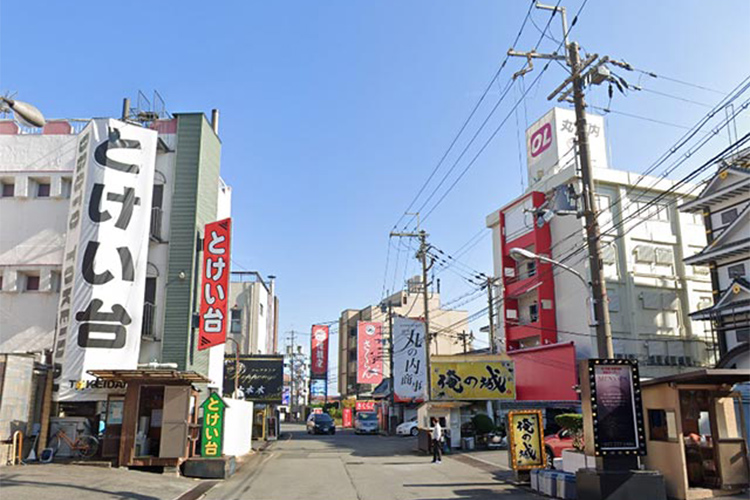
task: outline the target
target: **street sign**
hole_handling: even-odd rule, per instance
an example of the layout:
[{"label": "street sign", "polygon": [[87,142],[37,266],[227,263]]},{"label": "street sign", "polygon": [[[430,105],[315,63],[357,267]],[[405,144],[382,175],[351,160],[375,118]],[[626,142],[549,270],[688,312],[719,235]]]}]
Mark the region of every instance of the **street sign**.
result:
[{"label": "street sign", "polygon": [[546,467],[546,451],[543,443],[542,410],[522,410],[508,412],[508,431],[511,465],[514,470],[527,470]]},{"label": "street sign", "polygon": [[201,439],[201,456],[206,457],[220,457],[222,454],[224,412],[226,405],[222,398],[217,393],[212,393],[201,405],[204,411]]},{"label": "street sign", "polygon": [[489,359],[481,361],[464,361],[460,360],[442,361],[431,359],[431,399],[436,400],[492,400],[507,399],[514,400],[516,396],[515,385],[515,373],[513,361],[493,359]]},{"label": "street sign", "polygon": [[220,221],[210,223],[205,226],[203,252],[203,274],[201,287],[199,292],[201,299],[198,350],[203,350],[226,342],[227,306],[229,291],[230,255],[231,219],[225,219]]}]

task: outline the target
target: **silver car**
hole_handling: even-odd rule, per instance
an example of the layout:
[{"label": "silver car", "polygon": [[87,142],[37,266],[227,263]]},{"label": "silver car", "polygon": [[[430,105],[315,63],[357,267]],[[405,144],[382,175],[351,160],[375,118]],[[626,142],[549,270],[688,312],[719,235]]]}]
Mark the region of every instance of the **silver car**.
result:
[{"label": "silver car", "polygon": [[377,434],[379,431],[379,425],[377,415],[375,412],[357,412],[355,419],[355,434]]}]

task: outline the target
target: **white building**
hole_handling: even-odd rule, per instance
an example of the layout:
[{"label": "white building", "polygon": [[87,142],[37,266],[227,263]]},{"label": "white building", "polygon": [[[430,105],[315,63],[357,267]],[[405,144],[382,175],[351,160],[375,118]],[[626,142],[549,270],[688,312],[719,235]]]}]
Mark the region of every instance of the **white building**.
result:
[{"label": "white building", "polygon": [[[692,320],[688,313],[711,298],[711,287],[708,269],[702,266],[685,265],[682,259],[706,245],[702,218],[678,212],[676,205],[694,196],[695,185],[675,188],[674,182],[609,168],[606,152],[603,119],[588,114],[594,180],[601,232],[602,255],[606,280],[615,356],[638,359],[644,376],[659,376],[710,363],[714,347],[710,333],[701,322]],[[574,215],[560,215],[549,218],[559,186],[581,193],[581,185],[573,148],[574,111],[557,108],[530,127],[527,136],[529,176],[532,183],[525,194],[487,217],[487,226],[493,230],[494,273],[502,282],[502,303],[498,310],[499,336],[504,347],[509,350],[573,341],[579,358],[595,357],[597,353],[595,329],[591,325],[586,286],[574,274],[540,262],[516,262],[510,255],[510,248],[521,247],[565,263],[589,279],[584,220]],[[534,214],[547,213],[548,217],[538,217]]]},{"label": "white building", "polygon": [[705,321],[717,337],[720,356],[717,367],[750,368],[749,344],[750,340],[750,196],[750,150],[745,149],[719,165],[716,173],[697,198],[682,205],[679,210],[692,216],[704,218],[709,244],[687,255],[684,261],[686,266],[709,266],[713,288],[713,301],[705,301],[693,310],[692,319]]},{"label": "white building", "polygon": [[[199,243],[205,223],[229,217],[231,212],[231,189],[219,177],[221,144],[218,134],[202,113],[187,113],[161,117],[144,125],[158,132],[150,221],[145,293],[143,299],[143,320],[141,329],[139,363],[169,363],[181,370],[193,370],[208,376],[219,388],[222,383],[224,347],[219,346],[203,351],[198,350],[194,314],[198,311],[200,296],[197,290],[201,273]],[[20,129],[12,122],[3,120],[0,124],[0,305],[0,352],[35,352],[52,350],[60,295],[60,284],[78,132],[86,123],[49,122],[40,133]],[[77,401],[97,400],[102,396],[81,394]],[[78,381],[61,381],[73,387]]]},{"label": "white building", "polygon": [[[252,271],[234,271],[231,275],[228,305],[230,309],[231,319],[228,337],[237,342],[240,348],[240,354],[275,354],[279,352],[278,341],[278,298],[275,293],[275,277],[270,275],[266,281],[259,273]],[[234,354],[235,348],[232,342],[228,342],[225,347],[228,354]]]}]

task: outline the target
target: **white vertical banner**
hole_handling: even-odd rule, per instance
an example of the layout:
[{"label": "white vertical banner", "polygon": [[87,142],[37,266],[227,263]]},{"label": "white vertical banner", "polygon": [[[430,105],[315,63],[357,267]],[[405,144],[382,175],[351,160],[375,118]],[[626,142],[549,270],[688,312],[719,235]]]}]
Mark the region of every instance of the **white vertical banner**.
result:
[{"label": "white vertical banner", "polygon": [[427,380],[426,363],[425,324],[422,320],[396,317],[393,321],[393,362],[394,398],[396,402],[417,402],[426,400]]},{"label": "white vertical banner", "polygon": [[98,119],[92,121],[78,136],[77,155],[69,213],[63,273],[54,355],[55,361],[56,401],[88,401],[105,399],[109,390],[118,386],[97,380],[86,372],[96,369],[133,369],[137,367],[140,346],[150,226],[151,206],[156,150],[157,132],[111,119]]}]

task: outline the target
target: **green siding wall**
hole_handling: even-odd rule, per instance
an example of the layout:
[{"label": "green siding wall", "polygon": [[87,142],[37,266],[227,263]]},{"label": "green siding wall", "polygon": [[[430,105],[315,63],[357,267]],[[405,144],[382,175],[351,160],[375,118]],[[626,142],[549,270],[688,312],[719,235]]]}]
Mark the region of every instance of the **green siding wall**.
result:
[{"label": "green siding wall", "polygon": [[[200,281],[200,261],[196,262],[196,248],[205,224],[216,219],[221,144],[202,113],[177,115],[177,136],[174,189],[170,220],[168,282],[162,352],[162,362],[176,362],[180,370],[194,370],[206,375],[208,370],[208,351],[197,351],[197,331],[192,330],[192,311],[197,310],[200,299],[198,292]],[[179,272],[185,272],[188,278],[182,281],[178,279]]]}]

